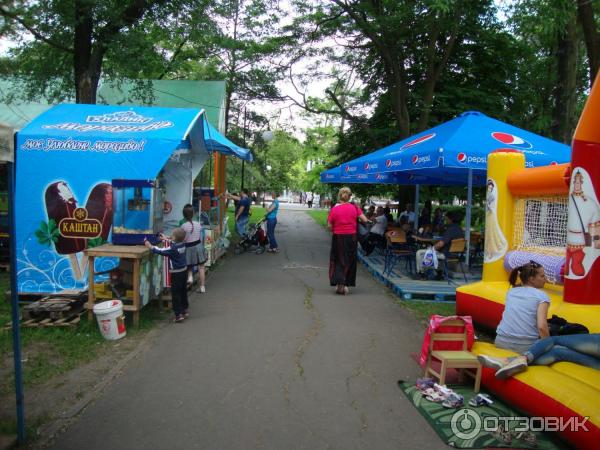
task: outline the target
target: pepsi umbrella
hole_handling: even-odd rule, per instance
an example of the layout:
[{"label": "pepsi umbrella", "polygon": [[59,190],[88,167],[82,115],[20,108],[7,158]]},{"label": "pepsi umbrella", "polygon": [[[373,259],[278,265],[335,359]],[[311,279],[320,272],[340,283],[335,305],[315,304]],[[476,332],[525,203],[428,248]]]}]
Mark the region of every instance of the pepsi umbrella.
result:
[{"label": "pepsi umbrella", "polygon": [[[521,151],[525,156],[527,168],[569,162],[571,155],[571,147],[489,117],[477,111],[469,111],[447,122],[379,150],[350,161],[339,166],[340,176],[355,178],[378,174],[393,173],[397,175],[409,174],[405,180],[417,187],[416,192],[415,207],[418,208],[419,184],[440,185],[449,185],[464,184],[468,185],[466,222],[467,258],[469,245],[472,185],[485,185],[487,168],[487,154],[502,147]],[[418,174],[420,179],[415,178]]]},{"label": "pepsi umbrella", "polygon": [[567,162],[570,161],[570,147],[552,140],[502,122],[475,111],[470,111],[462,114],[456,118],[428,130],[346,163],[340,166],[341,170],[349,176],[356,176],[360,174],[415,171],[436,181],[443,181],[438,185],[455,184],[458,180],[466,185],[469,168],[473,171],[473,182],[477,185],[485,184],[487,165],[487,156],[490,152],[502,147],[519,150],[525,154],[527,168]]},{"label": "pepsi umbrella", "polygon": [[463,181],[456,179],[452,179],[448,180],[434,176],[413,172],[362,173],[354,176],[347,175],[346,172],[342,171],[342,167],[340,166],[321,172],[320,177],[321,183],[340,184],[384,184],[407,185],[423,184],[424,185],[464,185]]}]

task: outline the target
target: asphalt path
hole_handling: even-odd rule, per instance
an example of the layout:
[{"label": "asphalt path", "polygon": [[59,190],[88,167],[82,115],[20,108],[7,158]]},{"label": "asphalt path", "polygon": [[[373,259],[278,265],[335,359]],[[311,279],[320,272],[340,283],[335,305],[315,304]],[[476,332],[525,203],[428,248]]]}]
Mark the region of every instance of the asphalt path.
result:
[{"label": "asphalt path", "polygon": [[245,449],[440,449],[443,444],[427,423],[409,403],[396,384],[399,379],[414,379],[421,374],[410,354],[419,351],[424,328],[406,310],[395,304],[389,293],[359,266],[356,288],[347,296],[336,295],[327,280],[330,236],[301,209],[282,208],[276,232],[281,250],[278,254],[246,254],[229,256],[209,280],[206,294],[194,294],[191,298],[191,317],[181,324],[171,324],[160,331],[147,350],[131,361],[122,372],[50,446],[54,449]]}]

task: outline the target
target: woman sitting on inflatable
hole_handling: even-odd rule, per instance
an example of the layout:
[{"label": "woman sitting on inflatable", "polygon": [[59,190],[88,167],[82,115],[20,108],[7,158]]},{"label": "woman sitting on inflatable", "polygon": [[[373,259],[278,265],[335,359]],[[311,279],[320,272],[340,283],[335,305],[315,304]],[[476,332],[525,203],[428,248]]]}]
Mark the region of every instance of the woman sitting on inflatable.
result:
[{"label": "woman sitting on inflatable", "polygon": [[[498,358],[482,355],[478,357],[483,366],[497,369],[495,377],[503,379],[525,370],[528,365],[549,365],[561,361],[571,362],[600,370],[600,334],[579,334],[556,336],[550,336],[547,321],[547,314],[550,301],[545,292],[541,290],[545,282],[544,268],[538,263],[532,261],[510,272],[509,281],[513,288],[508,291],[502,319],[497,328],[497,336],[495,342],[496,347],[512,350],[522,355],[509,358]],[[517,276],[523,284],[516,286]]]}]

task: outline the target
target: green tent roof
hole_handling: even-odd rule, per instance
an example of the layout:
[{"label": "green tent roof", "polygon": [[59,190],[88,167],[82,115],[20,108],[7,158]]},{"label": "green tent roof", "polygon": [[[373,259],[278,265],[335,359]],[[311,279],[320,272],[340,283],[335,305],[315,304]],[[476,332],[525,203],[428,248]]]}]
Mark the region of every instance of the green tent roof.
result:
[{"label": "green tent roof", "polygon": [[[186,108],[200,108],[205,109],[207,120],[221,132],[224,132],[225,120],[225,95],[226,81],[221,81],[165,80],[151,80],[153,97],[151,103],[135,97],[136,84],[133,80],[119,83],[103,83],[98,90],[98,103],[117,105],[152,106]],[[45,101],[35,102],[28,102],[19,100],[8,104],[0,102],[0,122],[18,130],[22,128],[40,114],[54,105]],[[0,100],[10,93],[19,83],[9,79],[1,79],[0,84]]]},{"label": "green tent roof", "polygon": [[150,106],[184,108],[200,108],[205,109],[207,120],[221,132],[225,129],[225,103],[226,81],[165,80],[150,80],[153,97],[149,103],[136,96],[136,82],[130,81],[115,83],[103,83],[98,90],[98,103],[114,105]]}]

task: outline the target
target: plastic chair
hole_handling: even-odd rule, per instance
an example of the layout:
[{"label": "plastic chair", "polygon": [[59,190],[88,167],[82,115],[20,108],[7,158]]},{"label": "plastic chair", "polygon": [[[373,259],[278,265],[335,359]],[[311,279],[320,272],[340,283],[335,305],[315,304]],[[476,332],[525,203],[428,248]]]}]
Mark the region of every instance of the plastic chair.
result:
[{"label": "plastic chair", "polygon": [[[425,366],[424,376],[427,377],[431,375],[439,380],[439,384],[444,385],[446,381],[447,369],[458,369],[460,382],[464,379],[464,375],[467,374],[474,379],[474,392],[479,392],[481,383],[482,367],[477,358],[474,354],[467,350],[467,327],[465,322],[461,319],[444,320],[444,326],[460,326],[463,331],[450,333],[439,333],[433,332],[430,336],[429,350]],[[435,341],[447,341],[462,342],[462,350],[434,350],[434,345]],[[440,368],[439,373],[431,367],[433,359],[440,362]],[[469,369],[475,369],[474,373]]]},{"label": "plastic chair", "polygon": [[412,273],[412,264],[415,258],[414,251],[410,248],[406,238],[405,232],[401,229],[397,229],[392,231],[387,231],[385,235],[387,244],[385,250],[384,269],[383,274],[390,274],[396,264],[400,259],[404,259],[406,264],[405,266],[410,273]]},{"label": "plastic chair", "polygon": [[467,283],[467,277],[462,264],[462,260],[464,256],[466,242],[464,238],[460,238],[451,240],[449,249],[445,259],[440,259],[439,262],[443,264],[443,269],[445,278],[449,285],[452,282],[449,276],[448,269],[448,263],[454,263],[458,264],[463,275],[465,283]]}]

